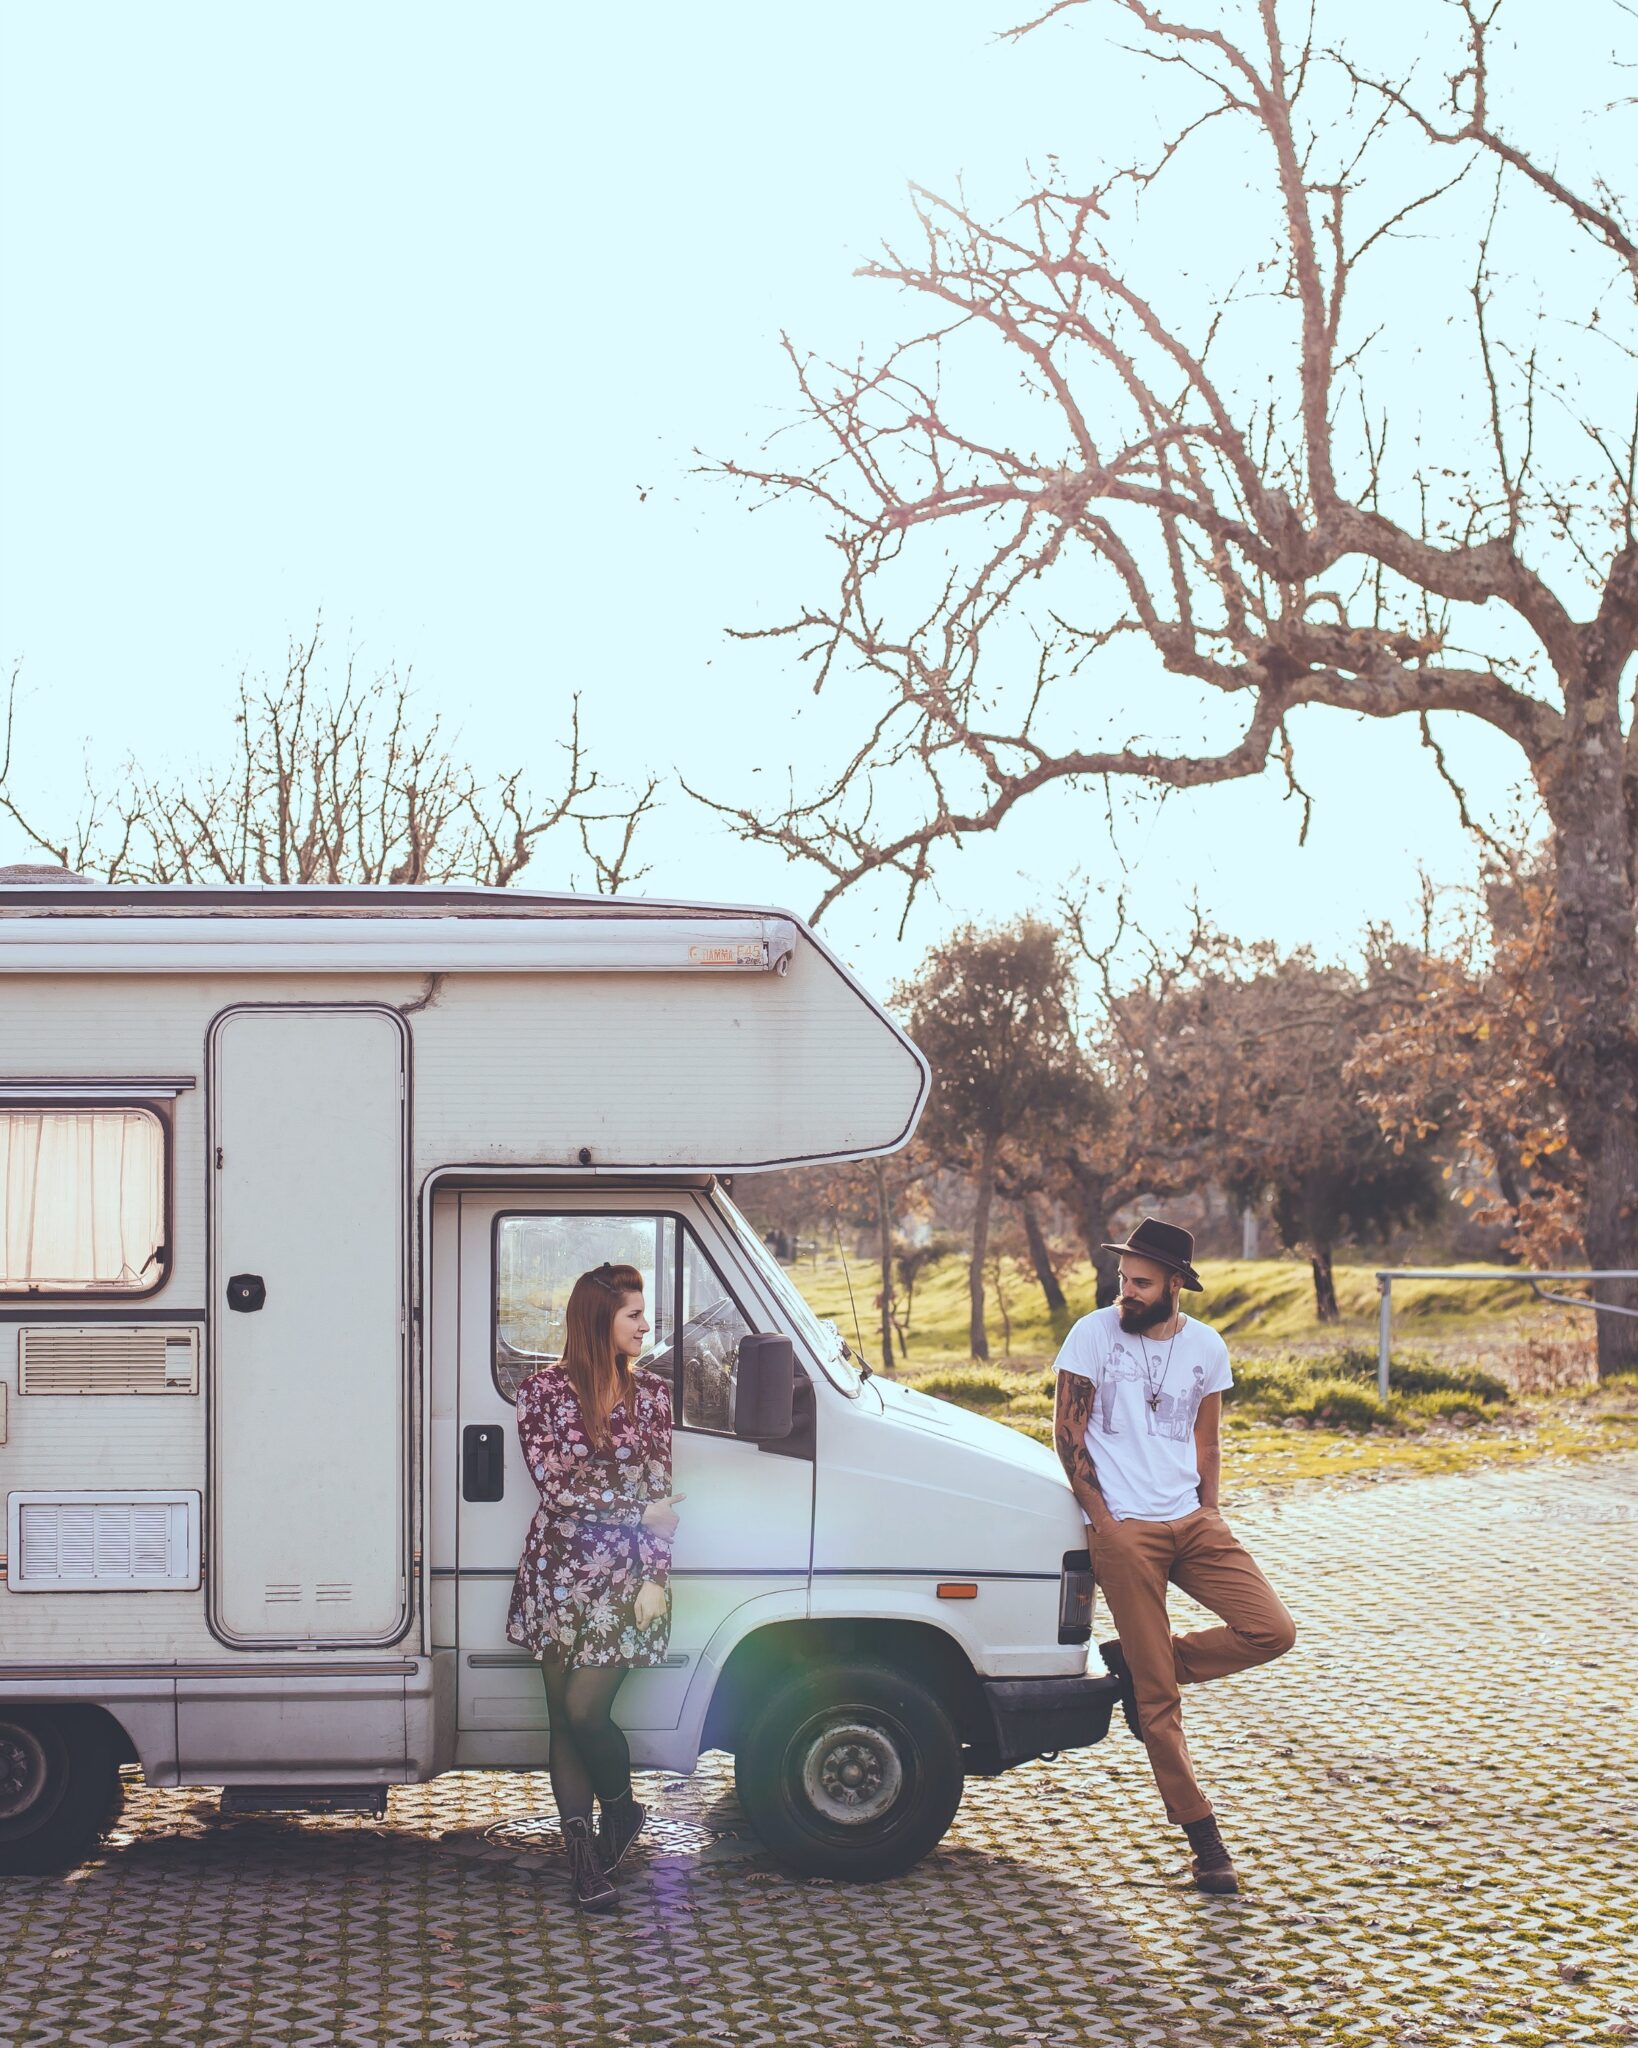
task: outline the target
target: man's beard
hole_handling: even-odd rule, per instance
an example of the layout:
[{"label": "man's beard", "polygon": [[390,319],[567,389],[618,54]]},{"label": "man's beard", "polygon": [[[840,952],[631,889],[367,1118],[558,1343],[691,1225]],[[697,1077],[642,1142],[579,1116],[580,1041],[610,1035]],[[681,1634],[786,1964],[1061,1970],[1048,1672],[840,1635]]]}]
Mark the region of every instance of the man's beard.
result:
[{"label": "man's beard", "polygon": [[1168,1320],[1175,1313],[1176,1297],[1170,1288],[1154,1302],[1146,1306],[1122,1297],[1117,1305],[1121,1328],[1128,1334],[1140,1334],[1156,1327]]}]

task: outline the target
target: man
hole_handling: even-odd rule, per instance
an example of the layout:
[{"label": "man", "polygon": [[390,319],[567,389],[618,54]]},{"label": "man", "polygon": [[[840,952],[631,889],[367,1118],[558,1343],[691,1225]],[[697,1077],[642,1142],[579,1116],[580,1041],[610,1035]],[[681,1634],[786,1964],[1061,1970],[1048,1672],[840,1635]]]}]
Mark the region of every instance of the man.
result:
[{"label": "man", "polygon": [[[1183,1828],[1192,1850],[1193,1882],[1203,1893],[1235,1893],[1239,1882],[1210,1805],[1195,1778],[1183,1732],[1179,1686],[1218,1678],[1283,1655],[1295,1641],[1294,1623],[1251,1557],[1232,1536],[1219,1510],[1221,1401],[1232,1379],[1226,1346],[1215,1331],[1180,1312],[1180,1292],[1201,1290],[1188,1230],[1146,1217],[1123,1244],[1102,1247],[1119,1255],[1119,1301],[1076,1322],[1057,1359],[1055,1445],[1086,1520],[1093,1568],[1119,1639],[1099,1645],[1107,1667],[1120,1682],[1126,1724],[1145,1745],[1169,1820]],[[1166,1605],[1172,1583],[1220,1617],[1223,1626],[1173,1636]]]}]

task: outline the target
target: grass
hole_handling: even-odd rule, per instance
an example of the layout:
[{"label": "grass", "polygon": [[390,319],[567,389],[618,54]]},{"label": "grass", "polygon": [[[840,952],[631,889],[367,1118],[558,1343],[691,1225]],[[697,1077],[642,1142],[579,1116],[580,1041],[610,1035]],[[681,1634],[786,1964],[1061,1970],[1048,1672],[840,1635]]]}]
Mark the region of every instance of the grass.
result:
[{"label": "grass", "polygon": [[[1237,1381],[1225,1406],[1225,1489],[1236,1494],[1328,1479],[1367,1480],[1638,1446],[1638,1375],[1591,1386],[1590,1317],[1537,1306],[1522,1282],[1406,1282],[1394,1287],[1395,1341],[1388,1401],[1376,1393],[1376,1282],[1371,1268],[1337,1267],[1335,1277],[1342,1322],[1323,1326],[1314,1314],[1311,1276],[1305,1263],[1202,1261],[1205,1291],[1187,1306],[1229,1340]],[[1083,1261],[1060,1275],[1070,1308],[1049,1317],[1031,1269],[1006,1259],[985,1293],[991,1359],[977,1362],[968,1355],[967,1264],[953,1256],[923,1274],[915,1292],[908,1354],[894,1357],[893,1375],[926,1392],[1004,1421],[1042,1443],[1050,1443],[1055,1353],[1071,1321],[1096,1305],[1092,1270]],[[852,1340],[873,1359],[880,1345],[873,1267],[853,1265],[851,1303],[844,1268],[835,1257],[796,1265],[791,1275],[819,1314],[833,1318]]]},{"label": "grass", "polygon": [[1478,1366],[1441,1364],[1421,1354],[1396,1352],[1391,1364],[1388,1404],[1379,1399],[1377,1357],[1361,1349],[1347,1348],[1335,1351],[1255,1351],[1239,1360],[1229,1402],[1277,1418],[1294,1415],[1337,1420],[1352,1426],[1367,1426],[1403,1415],[1431,1416],[1461,1412],[1477,1415],[1508,1401],[1513,1391],[1505,1379]]},{"label": "grass", "polygon": [[[1339,1337],[1375,1344],[1378,1298],[1374,1268],[1338,1265],[1334,1273],[1342,1322],[1322,1326],[1314,1313],[1312,1280],[1307,1264],[1292,1260],[1202,1261],[1204,1293],[1186,1300],[1188,1309],[1226,1336],[1264,1343],[1337,1343]],[[986,1325],[993,1357],[1021,1362],[1051,1359],[1069,1323],[1096,1306],[1094,1277],[1089,1262],[1078,1261],[1059,1274],[1070,1308],[1056,1319],[1049,1315],[1029,1265],[1009,1258],[999,1261],[999,1288],[993,1273],[986,1290]],[[1424,1338],[1463,1337],[1480,1321],[1513,1321],[1533,1302],[1526,1284],[1507,1280],[1464,1283],[1437,1280],[1397,1282],[1394,1293],[1394,1330]],[[969,1360],[967,1261],[955,1255],[924,1272],[915,1289],[908,1357],[895,1361],[895,1370]],[[793,1266],[791,1275],[817,1313],[835,1320],[851,1343],[857,1334],[872,1359],[879,1348],[878,1274],[868,1261],[841,1263],[834,1253]]]},{"label": "grass", "polygon": [[1406,1417],[1401,1428],[1358,1432],[1228,1415],[1224,1442],[1224,1496],[1276,1493],[1318,1481],[1365,1483],[1494,1467],[1545,1457],[1576,1458],[1618,1450],[1638,1450],[1638,1388],[1608,1383],[1580,1394],[1554,1393],[1527,1407],[1504,1410],[1479,1423],[1466,1415]]}]

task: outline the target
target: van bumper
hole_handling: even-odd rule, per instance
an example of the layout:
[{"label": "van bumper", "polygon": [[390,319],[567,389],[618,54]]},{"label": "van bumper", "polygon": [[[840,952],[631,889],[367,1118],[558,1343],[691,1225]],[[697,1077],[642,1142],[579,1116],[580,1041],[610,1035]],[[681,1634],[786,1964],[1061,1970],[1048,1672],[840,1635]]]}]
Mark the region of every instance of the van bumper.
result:
[{"label": "van bumper", "polygon": [[1119,1695],[1118,1681],[1106,1674],[1027,1679],[991,1680],[982,1685],[994,1742],[981,1745],[972,1762],[978,1773],[1004,1770],[1046,1754],[1093,1745],[1106,1736]]}]

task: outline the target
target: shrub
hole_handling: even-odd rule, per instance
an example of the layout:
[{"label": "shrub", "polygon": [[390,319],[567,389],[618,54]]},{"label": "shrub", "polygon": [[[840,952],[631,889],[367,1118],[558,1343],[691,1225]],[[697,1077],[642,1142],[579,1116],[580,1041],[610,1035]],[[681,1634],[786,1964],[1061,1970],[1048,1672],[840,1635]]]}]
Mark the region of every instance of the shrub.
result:
[{"label": "shrub", "polygon": [[1471,1420],[1483,1420],[1486,1410],[1482,1398],[1470,1392],[1448,1389],[1440,1389],[1396,1396],[1394,1403],[1395,1413],[1405,1420],[1423,1422],[1445,1420],[1461,1417]]},{"label": "shrub", "polygon": [[1008,1405],[1006,1419],[1012,1421],[1022,1418],[1050,1419],[1054,1412],[1055,1404],[1053,1398],[1034,1391],[1014,1395]]},{"label": "shrub", "polygon": [[[1506,1382],[1496,1375],[1475,1367],[1448,1368],[1423,1359],[1409,1358],[1402,1362],[1395,1360],[1390,1367],[1390,1390],[1412,1396],[1457,1395],[1483,1406],[1505,1404],[1511,1397],[1511,1391]],[[1373,1357],[1371,1372],[1375,1375],[1375,1361]]]},{"label": "shrub", "polygon": [[[1393,1357],[1390,1367],[1390,1390],[1410,1395],[1452,1392],[1469,1395],[1484,1403],[1501,1404],[1511,1398],[1509,1385],[1499,1376],[1476,1367],[1451,1367],[1435,1363],[1420,1352],[1402,1352]],[[1346,1377],[1375,1382],[1378,1370],[1377,1353],[1360,1347],[1349,1347],[1336,1358],[1336,1368]]]},{"label": "shrub", "polygon": [[1234,1363],[1234,1382],[1225,1395],[1225,1402],[1241,1402],[1275,1414],[1287,1413],[1289,1403],[1314,1382],[1316,1361],[1282,1354],[1271,1356],[1253,1357]]},{"label": "shrub", "polygon": [[[1235,1363],[1235,1384],[1226,1396],[1272,1416],[1311,1413],[1311,1392],[1317,1385],[1342,1383],[1373,1395],[1377,1373],[1377,1354],[1362,1347],[1349,1347],[1336,1351],[1308,1353],[1289,1352],[1248,1357]],[[1394,1359],[1390,1374],[1390,1392],[1401,1397],[1452,1393],[1469,1404],[1502,1404],[1512,1397],[1506,1381],[1476,1367],[1447,1367],[1411,1352]]]},{"label": "shrub", "polygon": [[1362,1431],[1391,1419],[1391,1410],[1373,1393],[1346,1379],[1317,1379],[1291,1400],[1285,1412],[1321,1424]]}]

